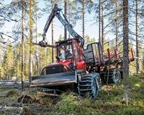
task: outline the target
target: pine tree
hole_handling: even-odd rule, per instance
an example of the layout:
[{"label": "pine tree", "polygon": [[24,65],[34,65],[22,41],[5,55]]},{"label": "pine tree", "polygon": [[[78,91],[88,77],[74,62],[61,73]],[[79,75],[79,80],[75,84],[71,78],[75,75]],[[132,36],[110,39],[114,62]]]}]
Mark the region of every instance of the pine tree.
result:
[{"label": "pine tree", "polygon": [[21,55],[21,50],[19,49],[21,49],[20,46],[21,48],[21,44],[16,44],[14,48],[15,59],[14,62],[15,64],[14,65],[15,75],[13,76],[16,76],[19,81],[21,78],[21,57],[20,53]]},{"label": "pine tree", "polygon": [[85,35],[85,19],[86,9],[89,10],[94,4],[95,3],[91,0],[77,0],[80,4],[81,2],[81,15],[82,19],[81,17],[82,23],[82,36],[84,39]]},{"label": "pine tree", "polygon": [[8,48],[5,53],[4,58],[3,66],[4,70],[4,73],[5,79],[11,79],[12,76],[13,78],[14,72],[14,67],[13,69],[14,65],[14,52],[12,48],[12,44],[11,43],[8,47]]}]

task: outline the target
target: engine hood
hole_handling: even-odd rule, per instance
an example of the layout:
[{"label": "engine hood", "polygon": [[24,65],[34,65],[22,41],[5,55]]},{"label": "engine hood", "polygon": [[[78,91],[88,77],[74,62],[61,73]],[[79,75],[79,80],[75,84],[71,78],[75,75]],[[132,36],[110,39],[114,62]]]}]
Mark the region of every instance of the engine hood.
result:
[{"label": "engine hood", "polygon": [[42,73],[41,71],[41,75],[45,75],[59,73],[69,71],[69,69],[73,67],[72,65],[73,65],[71,60],[66,60],[64,61],[59,61],[51,64],[43,68]]},{"label": "engine hood", "polygon": [[58,61],[57,64],[61,64],[65,66],[69,67],[69,64],[73,62],[70,60],[65,60],[63,61]]},{"label": "engine hood", "polygon": [[49,66],[60,65],[58,64],[63,65],[68,67],[71,62],[72,64],[72,62],[69,58],[69,60],[58,61],[48,65],[47,67]]}]

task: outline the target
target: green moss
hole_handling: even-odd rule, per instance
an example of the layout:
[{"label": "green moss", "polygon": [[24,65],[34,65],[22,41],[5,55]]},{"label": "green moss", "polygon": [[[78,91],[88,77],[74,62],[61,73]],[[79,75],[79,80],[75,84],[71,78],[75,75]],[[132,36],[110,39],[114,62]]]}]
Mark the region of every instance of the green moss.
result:
[{"label": "green moss", "polygon": [[143,108],[137,107],[133,107],[129,106],[118,110],[117,113],[117,115],[143,115],[144,111]]},{"label": "green moss", "polygon": [[76,100],[76,96],[75,96],[72,94],[66,95],[65,93],[61,95],[62,100],[61,101],[58,106],[58,110],[59,112],[65,114],[63,113],[69,114],[67,113],[72,113],[76,111],[78,111],[78,104]]}]

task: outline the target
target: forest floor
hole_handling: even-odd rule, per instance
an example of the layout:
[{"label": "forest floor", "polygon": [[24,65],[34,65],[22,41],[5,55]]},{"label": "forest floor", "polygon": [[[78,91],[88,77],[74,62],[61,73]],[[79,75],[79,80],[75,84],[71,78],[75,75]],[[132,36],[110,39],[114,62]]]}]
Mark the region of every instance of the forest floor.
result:
[{"label": "forest floor", "polygon": [[68,91],[61,94],[60,96],[50,97],[46,95],[41,95],[37,93],[37,89],[35,88],[25,88],[25,91],[21,93],[21,90],[17,88],[0,88],[0,115],[143,115],[144,111],[144,74],[139,75],[131,76],[125,78],[120,84],[103,85],[101,90],[98,95],[95,99],[93,99],[88,95],[87,94],[84,98],[75,93]]}]

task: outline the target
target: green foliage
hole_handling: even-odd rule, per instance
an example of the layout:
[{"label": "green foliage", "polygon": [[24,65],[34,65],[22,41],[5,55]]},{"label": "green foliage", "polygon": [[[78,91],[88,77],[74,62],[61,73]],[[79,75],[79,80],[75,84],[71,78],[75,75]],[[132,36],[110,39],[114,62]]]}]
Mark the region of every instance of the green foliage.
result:
[{"label": "green foliage", "polygon": [[3,79],[4,74],[4,70],[3,69],[2,64],[0,64],[0,79]]},{"label": "green foliage", "polygon": [[129,87],[134,87],[134,85],[140,82],[140,80],[137,75],[132,75],[134,76],[125,76],[122,81],[123,84],[126,85],[131,86]]},{"label": "green foliage", "polygon": [[88,44],[96,42],[95,39],[96,38],[90,38],[90,36],[86,35],[85,39],[85,43]]},{"label": "green foliage", "polygon": [[4,69],[4,75],[6,78],[5,79],[9,78],[7,79],[10,79],[14,74],[14,67],[13,69],[14,65],[14,52],[12,48],[12,44],[11,43],[5,53],[4,58],[3,64],[2,65]]},{"label": "green foliage", "polygon": [[[144,87],[144,86],[138,76],[126,76],[128,77],[124,77],[123,81],[119,84],[105,85],[102,87],[102,91],[100,91],[98,97],[95,99],[91,99],[87,96],[88,97],[77,97],[75,94],[71,93],[65,93],[61,95],[62,100],[63,101],[59,102],[58,107],[56,110],[62,114],[74,114],[85,115],[90,114],[101,115],[105,114],[106,115],[115,115],[117,112],[117,115],[136,115],[134,114],[142,115],[142,114],[144,111],[142,108],[144,107],[144,103],[143,101],[144,97],[143,94],[144,90],[140,88]],[[124,85],[128,85],[129,97],[129,102],[128,107],[126,104],[124,100],[123,101],[125,89]],[[139,85],[139,86],[137,85],[138,83]]]},{"label": "green foliage", "polygon": [[[56,114],[69,115],[67,114],[82,115],[116,115],[114,114],[121,115],[143,115],[144,111],[143,109],[144,107],[144,95],[143,97],[144,91],[144,85],[141,80],[143,80],[142,78],[138,78],[141,76],[126,76],[128,77],[122,80],[126,80],[124,81],[123,81],[119,84],[104,85],[102,88],[102,91],[100,91],[98,97],[95,99],[93,99],[88,96],[82,97],[72,92],[66,92],[61,94],[60,97],[53,97],[41,96],[41,97],[36,95],[36,89],[34,88],[29,88],[25,89],[25,93],[31,95],[31,97],[40,99],[43,103],[43,105],[36,104],[32,104],[28,105],[23,104],[23,107],[26,108],[28,107],[29,109],[25,111],[25,108],[23,113],[27,112],[40,114],[44,115],[47,114],[51,115]],[[5,100],[0,100],[0,104],[3,105],[10,105],[11,102],[14,102],[14,99],[16,99],[17,95],[12,95],[12,93],[10,93],[11,95],[5,98],[3,99]],[[128,89],[129,103],[127,106],[125,100],[123,100],[124,92],[125,92],[124,85],[129,85]],[[0,92],[5,92],[6,90],[1,89]],[[11,92],[11,90],[10,90],[6,92]]]},{"label": "green foliage", "polygon": [[66,94],[62,94],[61,99],[62,97],[62,100],[58,107],[58,111],[63,114],[69,114],[74,112],[75,113],[78,109],[78,107],[79,109],[78,104],[76,100],[76,96],[72,95],[74,94],[70,94],[67,96]]},{"label": "green foliage", "polygon": [[135,107],[129,106],[131,107],[126,107],[118,110],[117,113],[117,115],[143,115],[144,111],[143,108],[134,106]]},{"label": "green foliage", "polygon": [[[12,110],[1,110],[0,113],[2,115],[18,115],[22,112],[18,109],[14,109]],[[25,115],[26,115],[26,114],[25,113]]]},{"label": "green foliage", "polygon": [[59,40],[58,38],[59,42],[61,40],[63,40],[63,38],[61,34],[59,36]]}]

